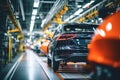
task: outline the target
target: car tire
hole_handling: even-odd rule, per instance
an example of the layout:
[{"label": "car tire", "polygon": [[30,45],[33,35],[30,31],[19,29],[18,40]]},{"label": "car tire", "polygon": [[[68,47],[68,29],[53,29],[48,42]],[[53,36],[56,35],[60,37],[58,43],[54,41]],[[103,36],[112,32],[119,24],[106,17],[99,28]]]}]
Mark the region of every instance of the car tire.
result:
[{"label": "car tire", "polygon": [[58,70],[59,66],[59,62],[54,60],[53,58],[52,65],[53,71],[56,72]]},{"label": "car tire", "polygon": [[51,58],[50,60],[48,56],[47,59],[47,63],[50,67],[51,65]]},{"label": "car tire", "polygon": [[55,72],[58,70],[59,66],[59,61],[56,61],[54,57],[54,52],[52,55],[52,63],[51,61],[52,65],[51,63],[54,73]]}]

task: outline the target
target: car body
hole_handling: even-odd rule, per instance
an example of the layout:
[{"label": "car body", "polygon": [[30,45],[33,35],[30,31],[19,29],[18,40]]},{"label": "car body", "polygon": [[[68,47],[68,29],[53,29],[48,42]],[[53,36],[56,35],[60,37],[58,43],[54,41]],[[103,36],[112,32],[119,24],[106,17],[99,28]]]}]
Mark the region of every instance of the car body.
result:
[{"label": "car body", "polygon": [[87,24],[71,23],[70,24],[62,25],[58,32],[57,33],[59,34],[55,35],[54,36],[54,37],[49,47],[49,52],[47,57],[48,63],[48,65],[52,66],[53,70],[56,71],[58,70],[60,62],[65,62],[63,63],[72,62],[87,62],[87,58],[88,50],[87,46],[89,43],[94,32],[94,29],[92,28],[95,28],[99,25]]}]

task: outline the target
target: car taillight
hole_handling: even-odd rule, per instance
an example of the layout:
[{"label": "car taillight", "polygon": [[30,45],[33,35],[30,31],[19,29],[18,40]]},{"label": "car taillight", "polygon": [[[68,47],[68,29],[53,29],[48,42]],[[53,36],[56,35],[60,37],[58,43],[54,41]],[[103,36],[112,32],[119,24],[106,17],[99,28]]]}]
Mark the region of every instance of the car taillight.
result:
[{"label": "car taillight", "polygon": [[56,41],[61,40],[66,40],[75,38],[77,35],[78,34],[63,34],[59,36],[56,38]]}]

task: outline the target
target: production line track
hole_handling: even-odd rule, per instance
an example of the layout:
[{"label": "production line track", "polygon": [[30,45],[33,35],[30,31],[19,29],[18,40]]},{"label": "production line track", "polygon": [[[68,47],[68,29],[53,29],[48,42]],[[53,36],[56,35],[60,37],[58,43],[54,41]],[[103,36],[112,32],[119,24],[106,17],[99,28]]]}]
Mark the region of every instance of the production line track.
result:
[{"label": "production line track", "polygon": [[55,73],[52,74],[47,71],[48,72],[45,72],[45,68],[44,70],[40,63],[38,59],[35,55],[31,50],[28,50],[24,53],[23,53],[21,57],[20,57],[9,71],[7,75],[5,76],[4,80],[60,80],[53,74]]},{"label": "production line track", "polygon": [[84,73],[84,68],[80,65],[82,64],[68,64],[68,66],[60,67],[58,71],[57,72],[53,72],[52,68],[48,66],[46,62],[47,58],[45,57],[41,57],[36,54],[31,50],[26,50],[26,52],[22,54],[13,66],[9,71],[8,73],[3,80],[88,80],[90,79],[89,74]]}]

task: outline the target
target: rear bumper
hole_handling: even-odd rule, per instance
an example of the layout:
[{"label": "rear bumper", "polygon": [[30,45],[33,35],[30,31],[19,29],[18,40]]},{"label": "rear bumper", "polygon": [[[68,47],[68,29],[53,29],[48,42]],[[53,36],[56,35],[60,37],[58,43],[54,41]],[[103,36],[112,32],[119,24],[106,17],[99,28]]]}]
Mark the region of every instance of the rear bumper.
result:
[{"label": "rear bumper", "polygon": [[55,56],[55,60],[58,61],[72,62],[86,62],[87,60],[87,54],[89,53],[73,53],[69,55],[59,55]]}]

